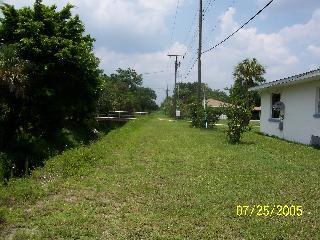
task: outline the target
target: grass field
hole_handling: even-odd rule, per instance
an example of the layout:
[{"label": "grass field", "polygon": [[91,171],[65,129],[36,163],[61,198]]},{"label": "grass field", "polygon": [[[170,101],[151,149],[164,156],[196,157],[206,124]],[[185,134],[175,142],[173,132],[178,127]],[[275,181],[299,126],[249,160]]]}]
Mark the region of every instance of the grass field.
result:
[{"label": "grass field", "polygon": [[[30,178],[12,180],[7,187],[0,187],[0,236],[5,239],[320,239],[320,150],[263,136],[253,132],[246,134],[241,144],[231,145],[227,144],[223,125],[213,130],[202,130],[189,128],[189,123],[181,121],[171,121],[158,114],[126,124],[123,128],[115,130],[99,141],[89,146],[68,151],[48,161],[44,168],[36,170]],[[237,217],[236,205],[259,205],[302,205],[302,216],[274,216],[270,217],[253,215]]]}]

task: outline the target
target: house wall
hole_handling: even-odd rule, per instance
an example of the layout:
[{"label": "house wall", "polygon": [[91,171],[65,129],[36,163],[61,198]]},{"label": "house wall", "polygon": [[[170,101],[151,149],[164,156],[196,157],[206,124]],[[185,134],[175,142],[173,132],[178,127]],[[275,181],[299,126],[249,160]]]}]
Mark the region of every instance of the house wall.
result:
[{"label": "house wall", "polygon": [[[261,132],[291,141],[297,142],[305,144],[310,144],[311,139],[311,135],[320,136],[320,118],[317,118],[313,115],[316,113],[316,104],[317,88],[320,88],[320,79],[315,81],[277,88],[273,87],[272,89],[266,89],[261,92],[261,104],[262,108],[261,117]],[[283,123],[283,131],[279,131],[279,122],[275,122],[271,121],[271,93],[281,93],[281,100],[285,105],[285,117]]]}]

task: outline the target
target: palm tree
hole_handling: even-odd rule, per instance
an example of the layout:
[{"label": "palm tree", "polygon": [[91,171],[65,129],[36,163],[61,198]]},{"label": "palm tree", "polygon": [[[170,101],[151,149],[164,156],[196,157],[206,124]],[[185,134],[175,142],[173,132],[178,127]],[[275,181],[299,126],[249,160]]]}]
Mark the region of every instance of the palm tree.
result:
[{"label": "palm tree", "polygon": [[241,99],[247,99],[247,105],[260,105],[260,99],[257,93],[251,93],[247,90],[251,87],[253,87],[265,82],[266,81],[263,76],[266,72],[264,66],[259,63],[256,58],[250,59],[247,58],[241,62],[236,66],[234,70],[233,75],[235,82],[232,88],[234,89],[233,94],[237,94]]},{"label": "palm tree", "polygon": [[254,58],[252,59],[246,59],[244,60],[236,66],[233,75],[235,80],[235,84],[237,84],[241,85],[245,88],[247,89],[249,88],[265,82],[265,80],[263,76],[266,72],[264,66],[263,66],[257,61],[258,60]]}]

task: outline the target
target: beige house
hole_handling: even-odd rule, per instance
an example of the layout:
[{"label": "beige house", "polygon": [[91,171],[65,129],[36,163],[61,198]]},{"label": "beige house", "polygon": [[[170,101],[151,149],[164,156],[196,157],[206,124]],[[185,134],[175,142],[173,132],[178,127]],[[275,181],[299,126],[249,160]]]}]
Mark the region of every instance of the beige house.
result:
[{"label": "beige house", "polygon": [[214,107],[214,108],[217,107],[221,107],[225,105],[227,105],[229,104],[215,99],[208,99],[207,102],[207,106]]},{"label": "beige house", "polygon": [[[214,108],[221,107],[229,105],[230,104],[214,99],[208,99],[207,102],[207,106],[213,107]],[[224,114],[220,116],[220,119],[227,119],[226,114],[225,116]]]}]

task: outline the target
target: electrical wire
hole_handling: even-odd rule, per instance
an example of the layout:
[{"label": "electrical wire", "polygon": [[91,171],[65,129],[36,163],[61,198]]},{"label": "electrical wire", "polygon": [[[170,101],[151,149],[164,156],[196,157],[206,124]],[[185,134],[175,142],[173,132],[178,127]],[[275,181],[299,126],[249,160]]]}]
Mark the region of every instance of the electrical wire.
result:
[{"label": "electrical wire", "polygon": [[[207,45],[206,42],[207,44],[210,37],[209,36],[213,34],[221,23],[222,20],[220,18],[211,29],[208,34],[206,34],[205,40],[203,45]],[[231,8],[234,7],[235,3],[235,0],[232,0],[232,4],[231,2],[230,4],[224,12],[225,12]]]},{"label": "electrical wire", "polygon": [[185,38],[185,41],[183,42],[188,42],[190,33],[192,32],[193,27],[196,22],[196,16],[197,18],[198,11],[196,11],[191,23],[191,24]]},{"label": "electrical wire", "polygon": [[209,10],[212,5],[216,0],[209,0],[208,3],[203,12],[203,18],[205,21],[205,16],[209,11]]},{"label": "electrical wire", "polygon": [[174,18],[172,29],[170,41],[172,44],[173,39],[173,35],[175,30],[176,25],[176,21],[178,13],[180,0],[177,0],[177,4]]},{"label": "electrical wire", "polygon": [[198,61],[198,57],[197,57],[188,71],[185,75],[184,77],[185,81],[191,73],[193,69]]},{"label": "electrical wire", "polygon": [[248,24],[255,18],[265,10],[274,0],[270,0],[263,8],[259,10],[256,14],[243,24],[235,31],[223,40],[214,46],[202,52],[202,54],[204,54],[213,50],[216,48],[221,45],[232,37]]},{"label": "electrical wire", "polygon": [[162,71],[148,72],[143,73],[140,75],[149,75],[163,73],[167,71],[164,70],[160,70]]}]

